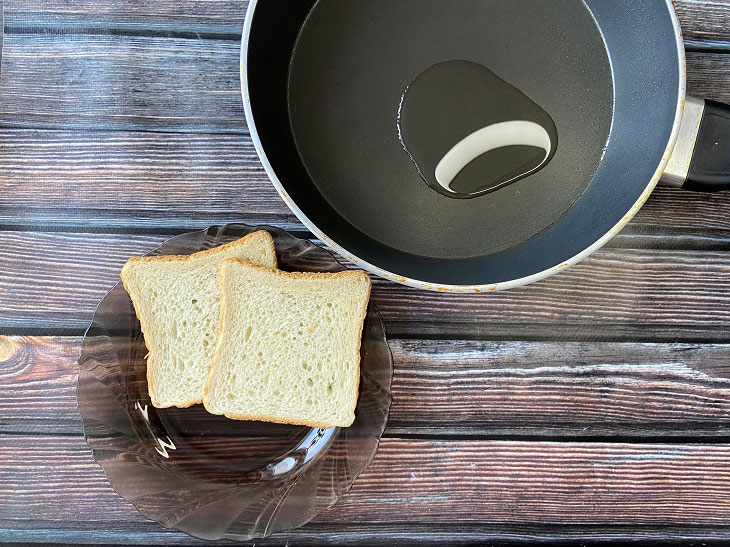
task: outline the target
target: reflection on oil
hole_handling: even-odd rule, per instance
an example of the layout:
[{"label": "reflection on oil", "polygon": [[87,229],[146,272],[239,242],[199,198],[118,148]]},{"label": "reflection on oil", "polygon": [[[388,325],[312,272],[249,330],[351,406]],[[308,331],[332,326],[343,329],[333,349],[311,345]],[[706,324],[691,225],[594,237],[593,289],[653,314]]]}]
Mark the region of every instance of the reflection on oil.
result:
[{"label": "reflection on oil", "polygon": [[438,63],[425,70],[409,85],[402,97],[398,113],[398,129],[401,142],[413,161],[421,176],[431,188],[446,196],[457,198],[468,198],[480,196],[522,179],[544,168],[554,156],[558,141],[557,131],[553,120],[544,110],[523,93],[480,64],[461,60]]}]

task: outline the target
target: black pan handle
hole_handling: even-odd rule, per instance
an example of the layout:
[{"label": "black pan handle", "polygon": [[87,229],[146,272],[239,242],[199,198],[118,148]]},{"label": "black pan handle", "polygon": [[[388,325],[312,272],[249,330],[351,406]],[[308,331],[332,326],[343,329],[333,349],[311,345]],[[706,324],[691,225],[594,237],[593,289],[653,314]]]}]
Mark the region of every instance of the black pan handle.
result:
[{"label": "black pan handle", "polygon": [[692,191],[711,192],[730,190],[730,106],[718,102],[688,97],[677,143],[667,168],[663,177],[663,181]]},{"label": "black pan handle", "polygon": [[707,100],[705,104],[704,114],[700,125],[693,156],[683,188],[696,191],[712,192],[730,189],[730,106],[713,101]]}]

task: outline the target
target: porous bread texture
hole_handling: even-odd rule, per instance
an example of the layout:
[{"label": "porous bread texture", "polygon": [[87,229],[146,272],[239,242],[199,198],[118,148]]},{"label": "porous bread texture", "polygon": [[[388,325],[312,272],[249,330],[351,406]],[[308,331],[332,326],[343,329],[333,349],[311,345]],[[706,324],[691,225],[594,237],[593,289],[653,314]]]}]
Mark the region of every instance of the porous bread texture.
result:
[{"label": "porous bread texture", "polygon": [[221,262],[226,258],[238,257],[271,267],[276,267],[276,257],[272,236],[267,231],[258,231],[231,243],[187,256],[134,257],[127,262],[121,272],[122,281],[133,302],[149,353],[147,360],[147,382],[151,403],[157,408],[186,407],[202,402],[203,392],[214,350],[218,328],[219,308],[218,273]]},{"label": "porous bread texture", "polygon": [[289,273],[256,265],[244,260],[228,259],[222,262],[219,275],[221,302],[220,332],[203,398],[204,406],[209,412],[240,420],[256,420],[323,428],[350,425],[354,422],[360,375],[360,343],[371,287],[370,277],[362,271],[331,273]]}]

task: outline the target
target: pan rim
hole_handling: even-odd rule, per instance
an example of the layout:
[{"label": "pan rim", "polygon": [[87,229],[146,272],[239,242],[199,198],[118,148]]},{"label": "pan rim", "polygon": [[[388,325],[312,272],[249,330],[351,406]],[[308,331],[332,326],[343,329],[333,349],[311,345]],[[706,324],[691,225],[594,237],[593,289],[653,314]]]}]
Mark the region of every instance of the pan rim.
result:
[{"label": "pan rim", "polygon": [[292,212],[311,232],[332,249],[361,268],[386,279],[416,288],[432,291],[462,293],[476,293],[505,290],[520,287],[542,280],[578,263],[601,248],[623,229],[642,207],[655,188],[664,173],[677,141],[685,106],[686,90],[686,57],[680,22],[672,0],[664,0],[673,26],[678,57],[679,81],[676,109],[671,133],[661,160],[654,174],[637,200],[619,222],[595,242],[571,258],[553,266],[531,275],[503,282],[474,285],[462,285],[442,284],[405,277],[379,267],[353,254],[325,234],[296,204],[284,188],[273,169],[265,152],[257,130],[250,101],[248,81],[247,61],[248,45],[254,13],[259,0],[250,0],[245,18],[240,51],[240,79],[244,111],[250,134],[257,154],[272,184]]}]

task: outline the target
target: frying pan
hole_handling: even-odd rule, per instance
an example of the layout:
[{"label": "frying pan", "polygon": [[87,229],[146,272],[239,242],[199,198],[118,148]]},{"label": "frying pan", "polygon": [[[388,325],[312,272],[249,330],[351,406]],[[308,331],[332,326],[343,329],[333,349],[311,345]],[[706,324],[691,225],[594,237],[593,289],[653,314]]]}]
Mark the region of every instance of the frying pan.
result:
[{"label": "frying pan", "polygon": [[[599,249],[633,217],[659,181],[692,190],[713,191],[730,188],[730,107],[685,96],[685,58],[679,23],[670,0],[364,0],[251,0],[246,17],[241,53],[241,76],[247,122],[261,161],[281,197],[308,228],[336,251],[368,270],[395,281],[430,290],[472,292],[506,289],[537,281],[575,263]],[[426,87],[426,98],[412,116],[411,134],[420,148],[413,154],[403,140],[399,116],[411,88],[434,68],[455,63],[483,67],[494,81],[504,82],[549,116],[557,130],[556,149],[537,171],[460,199],[426,181],[442,153],[479,134],[494,132],[493,120],[510,124],[528,115],[519,105],[485,87],[462,95],[460,73],[439,72]],[[488,176],[493,165],[477,150],[456,168]],[[515,124],[514,145],[526,138]]]}]

